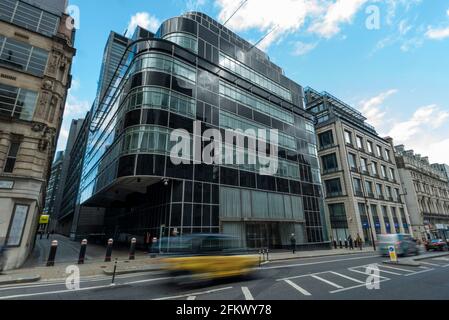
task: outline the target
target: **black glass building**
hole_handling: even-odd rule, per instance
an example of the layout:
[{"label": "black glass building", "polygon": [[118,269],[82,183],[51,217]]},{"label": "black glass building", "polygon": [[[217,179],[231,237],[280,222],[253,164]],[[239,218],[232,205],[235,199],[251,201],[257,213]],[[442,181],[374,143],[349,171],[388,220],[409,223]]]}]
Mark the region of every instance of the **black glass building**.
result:
[{"label": "black glass building", "polygon": [[[328,241],[322,207],[321,186],[313,119],[304,109],[304,93],[302,87],[285,76],[282,69],[271,62],[267,55],[211,18],[201,13],[192,12],[165,21],[154,36],[133,40],[123,55],[115,77],[108,85],[109,94],[102,98],[92,117],[80,188],[80,201],[83,206],[106,208],[103,231],[118,240],[130,235],[141,239],[148,233],[155,237],[199,233],[222,233],[238,235],[248,247],[267,246],[277,248],[289,246],[291,233],[295,233],[298,244],[324,244]],[[194,140],[194,121],[201,121],[201,133],[213,127],[223,132],[227,129],[277,129],[279,133],[278,153],[279,167],[276,176],[259,175],[259,165],[208,165],[201,163],[174,165],[169,154],[175,142],[170,141],[170,133],[176,129],[186,129]]]}]

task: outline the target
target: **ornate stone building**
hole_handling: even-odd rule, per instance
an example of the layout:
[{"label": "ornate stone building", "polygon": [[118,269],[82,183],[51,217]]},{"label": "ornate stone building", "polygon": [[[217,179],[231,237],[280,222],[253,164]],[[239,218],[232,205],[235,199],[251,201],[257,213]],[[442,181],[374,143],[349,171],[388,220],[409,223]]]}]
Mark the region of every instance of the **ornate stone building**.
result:
[{"label": "ornate stone building", "polygon": [[410,214],[412,227],[415,233],[423,238],[449,238],[449,190],[448,179],[445,173],[429,163],[429,158],[414,153],[414,150],[406,150],[404,146],[400,145],[395,147],[396,154],[395,154],[401,180],[405,188],[406,194],[405,198]]},{"label": "ornate stone building", "polygon": [[0,242],[5,243],[8,248],[7,254],[6,269],[21,267],[34,246],[35,234],[38,227],[39,217],[43,210],[46,186],[50,172],[63,115],[67,92],[71,82],[71,64],[75,53],[73,20],[64,13],[67,1],[41,1],[37,4],[30,1],[3,0],[0,9]]}]

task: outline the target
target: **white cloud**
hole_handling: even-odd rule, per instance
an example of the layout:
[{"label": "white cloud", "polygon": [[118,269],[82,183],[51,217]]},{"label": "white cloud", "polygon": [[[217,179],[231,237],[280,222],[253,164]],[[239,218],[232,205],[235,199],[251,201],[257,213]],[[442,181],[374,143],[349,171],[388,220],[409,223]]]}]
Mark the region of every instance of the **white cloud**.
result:
[{"label": "white cloud", "polygon": [[449,117],[449,112],[443,111],[440,110],[437,105],[433,104],[431,105],[425,106],[418,108],[410,119],[402,122],[398,122],[394,124],[388,135],[392,137],[402,143],[412,140],[418,135],[424,133],[429,131],[427,130],[434,130],[439,128],[446,122]]},{"label": "white cloud", "polygon": [[299,56],[304,55],[315,49],[318,43],[306,43],[299,41],[294,43],[294,46],[292,54],[296,56]]},{"label": "white cloud", "polygon": [[[281,41],[287,36],[293,33],[297,33],[301,31],[315,34],[321,37],[329,38],[337,35],[340,31],[342,23],[350,23],[353,17],[367,0],[277,0],[274,4],[272,0],[248,0],[234,16],[228,22],[227,27],[237,32],[251,30],[257,30],[265,34],[272,31],[258,46],[263,50],[267,49],[271,44]],[[216,4],[220,10],[218,19],[222,22],[226,22],[242,3],[242,0],[216,0]],[[307,29],[304,24],[309,24]]]},{"label": "white cloud", "polygon": [[345,23],[350,23],[355,15],[361,7],[363,5],[368,1],[366,0],[338,0],[329,6],[326,13],[322,19],[319,19],[313,23],[309,29],[309,31],[317,33],[325,38],[329,38],[339,33],[340,31],[340,24]]},{"label": "white cloud", "polygon": [[430,39],[437,40],[439,40],[444,39],[449,37],[449,27],[445,28],[437,28],[429,27],[427,32],[426,33],[426,37]]},{"label": "white cloud", "polygon": [[362,100],[360,103],[360,109],[364,116],[368,118],[368,122],[376,127],[384,124],[384,120],[386,112],[382,107],[382,105],[386,99],[398,92],[396,89],[392,89],[385,92],[383,92],[374,97],[370,98],[366,100]]},{"label": "white cloud", "polygon": [[126,36],[132,36],[132,35],[137,27],[138,26],[139,26],[148,30],[152,32],[156,32],[160,25],[160,21],[154,16],[150,14],[147,12],[139,12],[134,15],[131,18],[127,28]]}]

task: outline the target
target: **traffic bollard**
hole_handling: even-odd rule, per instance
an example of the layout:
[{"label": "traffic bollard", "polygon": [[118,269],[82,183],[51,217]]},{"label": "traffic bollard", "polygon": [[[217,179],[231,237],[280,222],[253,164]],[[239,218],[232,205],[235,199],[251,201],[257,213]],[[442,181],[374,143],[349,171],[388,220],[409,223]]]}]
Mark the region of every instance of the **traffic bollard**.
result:
[{"label": "traffic bollard", "polygon": [[336,239],[335,241],[334,239],[333,244],[335,249],[339,248],[338,247]]},{"label": "traffic bollard", "polygon": [[259,250],[259,267],[261,267],[262,259],[262,252],[263,251]]},{"label": "traffic bollard", "polygon": [[58,241],[54,240],[51,244],[51,247],[47,263],[47,267],[54,266],[55,264],[55,259],[58,245]]},{"label": "traffic bollard", "polygon": [[348,242],[346,238],[345,241],[345,249],[348,249],[349,245],[348,247]]},{"label": "traffic bollard", "polygon": [[113,239],[109,239],[108,242],[106,251],[105,262],[111,262],[112,251],[113,243]]},{"label": "traffic bollard", "polygon": [[112,284],[114,284],[116,274],[117,266],[118,259],[116,258],[115,260],[113,272],[112,279]]},{"label": "traffic bollard", "polygon": [[79,255],[78,264],[84,264],[86,252],[87,246],[87,241],[85,238],[81,243],[80,253]]},{"label": "traffic bollard", "polygon": [[269,261],[269,249],[267,249],[267,261]]},{"label": "traffic bollard", "polygon": [[339,245],[340,249],[343,249],[343,244],[341,239],[340,238]]},{"label": "traffic bollard", "polygon": [[136,244],[136,240],[137,242],[136,238],[132,238],[131,243],[129,256],[129,260],[135,260]]}]

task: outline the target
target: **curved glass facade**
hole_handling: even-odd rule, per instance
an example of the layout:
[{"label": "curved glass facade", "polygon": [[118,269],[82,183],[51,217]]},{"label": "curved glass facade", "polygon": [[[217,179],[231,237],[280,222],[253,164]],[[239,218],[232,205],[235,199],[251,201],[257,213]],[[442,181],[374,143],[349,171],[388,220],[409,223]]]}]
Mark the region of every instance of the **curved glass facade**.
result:
[{"label": "curved glass facade", "polygon": [[[165,21],[154,38],[134,41],[129,47],[122,60],[115,82],[110,84],[111,94],[99,103],[98,111],[94,114],[85,157],[81,186],[81,203],[88,206],[107,207],[105,225],[106,231],[139,235],[147,233],[157,237],[170,235],[174,229],[180,234],[196,232],[224,232],[241,236],[249,246],[257,246],[252,232],[268,226],[276,232],[265,236],[266,246],[281,247],[288,245],[291,233],[296,231],[299,242],[320,243],[326,240],[321,209],[321,185],[312,117],[304,110],[302,88],[284,76],[282,70],[271,62],[256,49],[249,51],[244,59],[234,60],[239,66],[239,70],[220,65],[219,57],[225,54],[229,56],[241,54],[247,43],[205,15],[192,13]],[[223,163],[210,165],[200,162],[174,164],[169,154],[176,142],[169,137],[176,128],[187,132],[193,156],[195,141],[201,142],[201,135],[208,129],[216,129],[224,135],[225,129],[277,130],[279,138],[277,146],[278,170],[273,176],[260,175],[261,163],[243,165],[225,164],[226,147],[231,147],[234,159],[241,151],[248,158],[253,155],[247,150],[239,150],[236,146],[222,145]],[[239,213],[232,214],[232,200],[238,194],[241,199]],[[259,212],[262,198],[269,202],[268,212]],[[231,50],[225,43],[236,42]],[[201,123],[197,132],[195,122]],[[258,68],[253,62],[259,60]],[[247,202],[241,197],[249,197]]]}]

